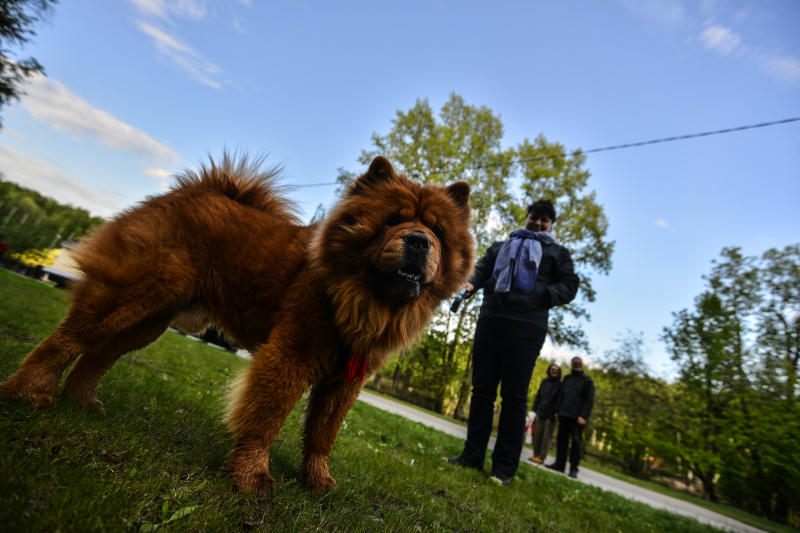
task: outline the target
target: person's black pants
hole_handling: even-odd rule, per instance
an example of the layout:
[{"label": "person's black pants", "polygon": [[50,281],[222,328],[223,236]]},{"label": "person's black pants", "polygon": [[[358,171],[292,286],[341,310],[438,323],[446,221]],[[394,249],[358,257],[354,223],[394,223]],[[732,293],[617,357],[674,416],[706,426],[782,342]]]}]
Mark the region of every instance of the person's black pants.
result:
[{"label": "person's black pants", "polygon": [[568,449],[570,440],[572,444],[569,450],[569,456],[570,470],[577,470],[582,454],[582,433],[585,426],[578,423],[577,419],[559,416],[558,421],[559,427],[557,441],[557,456],[555,465],[561,470],[564,470],[566,463]]},{"label": "person's black pants", "polygon": [[478,321],[473,346],[473,361],[472,392],[467,437],[462,457],[467,462],[482,469],[491,432],[494,412],[494,403],[499,383],[502,399],[497,438],[492,456],[492,472],[507,477],[513,477],[517,470],[524,440],[524,434],[528,389],[534,366],[546,336],[546,329],[519,321],[497,318],[483,318]]}]

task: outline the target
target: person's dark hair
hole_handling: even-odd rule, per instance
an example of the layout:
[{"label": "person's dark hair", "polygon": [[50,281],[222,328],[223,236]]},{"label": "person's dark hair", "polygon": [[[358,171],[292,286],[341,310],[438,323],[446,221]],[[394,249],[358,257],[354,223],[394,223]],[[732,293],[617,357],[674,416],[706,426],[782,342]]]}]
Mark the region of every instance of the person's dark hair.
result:
[{"label": "person's dark hair", "polygon": [[546,199],[542,199],[536,201],[532,204],[528,206],[527,211],[527,215],[538,214],[544,214],[548,215],[551,220],[554,221],[556,220],[556,213],[554,205],[552,201]]},{"label": "person's dark hair", "polygon": [[554,367],[558,370],[558,374],[557,375],[558,379],[560,380],[562,376],[562,370],[560,366],[560,365],[553,363],[548,367],[547,372],[547,377],[550,377],[550,370]]}]

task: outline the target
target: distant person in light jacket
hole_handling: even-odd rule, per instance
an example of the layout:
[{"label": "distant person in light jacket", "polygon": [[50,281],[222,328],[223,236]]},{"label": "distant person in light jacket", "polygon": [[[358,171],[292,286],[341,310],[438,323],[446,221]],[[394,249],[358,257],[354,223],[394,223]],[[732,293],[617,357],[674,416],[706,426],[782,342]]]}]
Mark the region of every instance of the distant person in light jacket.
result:
[{"label": "distant person in light jacket", "polygon": [[564,380],[562,384],[561,400],[557,413],[558,426],[557,449],[557,456],[556,461],[547,467],[564,473],[570,439],[572,444],[569,450],[570,477],[577,478],[578,468],[582,454],[582,433],[590,415],[594,404],[595,389],[593,381],[583,370],[583,363],[581,357],[574,357],[571,362],[572,371]]},{"label": "distant person in light jacket", "polygon": [[534,421],[534,431],[532,440],[534,452],[529,459],[535,463],[542,464],[547,456],[554,429],[556,425],[556,412],[560,399],[562,385],[561,378],[561,367],[556,364],[551,364],[548,369],[546,377],[542,380],[533,403],[533,410],[536,414]]},{"label": "distant person in light jacket", "polygon": [[494,412],[494,403],[499,383],[502,400],[496,444],[492,456],[491,480],[502,485],[510,483],[518,468],[524,437],[528,390],[534,365],[546,337],[549,308],[569,303],[576,295],[579,283],[569,251],[556,243],[551,231],[556,216],[554,204],[548,200],[538,200],[528,207],[525,228],[513,231],[508,240],[494,243],[478,261],[466,288],[469,294],[483,288],[484,296],[474,337],[472,391],[467,438],[461,455],[449,458],[448,462],[482,470],[491,432]]}]

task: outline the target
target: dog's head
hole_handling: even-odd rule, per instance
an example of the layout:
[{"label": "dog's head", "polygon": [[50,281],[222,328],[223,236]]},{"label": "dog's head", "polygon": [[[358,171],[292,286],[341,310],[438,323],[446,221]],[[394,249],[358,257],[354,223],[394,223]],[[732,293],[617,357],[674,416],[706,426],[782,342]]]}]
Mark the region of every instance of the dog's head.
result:
[{"label": "dog's head", "polygon": [[461,287],[471,271],[473,260],[473,240],[469,232],[469,185],[461,181],[445,187],[419,184],[396,172],[385,157],[376,157],[368,170],[351,185],[320,230],[314,249],[317,263],[330,278],[329,291],[341,314],[346,307],[352,313],[403,314],[402,309],[414,309],[425,314],[425,322],[435,307]]}]

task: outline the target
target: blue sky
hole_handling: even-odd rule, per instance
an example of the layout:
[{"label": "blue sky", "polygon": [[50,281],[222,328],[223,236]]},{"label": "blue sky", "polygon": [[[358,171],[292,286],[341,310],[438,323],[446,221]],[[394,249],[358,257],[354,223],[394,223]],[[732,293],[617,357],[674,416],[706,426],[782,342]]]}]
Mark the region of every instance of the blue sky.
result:
[{"label": "blue sky", "polygon": [[[397,110],[410,108],[418,98],[427,98],[435,110],[455,91],[471,105],[485,105],[500,115],[505,127],[504,143],[509,147],[540,133],[570,149],[593,148],[796,117],[800,114],[800,4],[796,0],[718,1],[707,0],[497,1],[336,2],[231,0],[75,0],[61,2],[21,56],[33,55],[44,65],[49,77],[33,80],[23,101],[2,109],[4,127],[0,132],[0,170],[6,178],[105,217],[165,188],[171,174],[232,146],[285,165],[285,182],[298,185],[333,182],[338,167],[360,170],[356,159],[374,132],[385,135]],[[616,345],[614,339],[629,329],[644,334],[648,361],[655,374],[668,375],[673,367],[658,336],[673,312],[692,305],[713,260],[724,246],[740,246],[749,255],[800,241],[800,122],[766,128],[589,155],[590,185],[610,219],[609,237],[617,242],[611,275],[596,277],[597,302],[589,306],[593,318],[586,328],[595,358]],[[309,219],[318,204],[332,205],[335,187],[298,188],[291,195]],[[546,345],[543,355],[566,355],[565,351]]]}]

